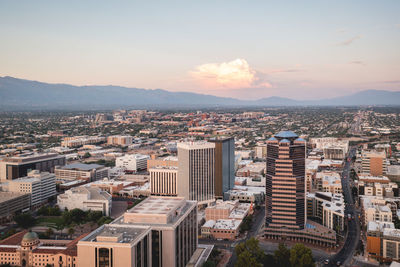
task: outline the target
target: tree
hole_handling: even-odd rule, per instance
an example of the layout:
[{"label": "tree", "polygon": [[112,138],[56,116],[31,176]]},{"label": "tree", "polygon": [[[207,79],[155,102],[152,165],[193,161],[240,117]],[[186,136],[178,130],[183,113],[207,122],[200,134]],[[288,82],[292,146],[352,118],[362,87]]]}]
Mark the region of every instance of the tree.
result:
[{"label": "tree", "polygon": [[90,158],[91,156],[92,155],[88,152],[87,152],[83,155],[83,158],[87,159],[85,158]]},{"label": "tree", "polygon": [[273,267],[277,267],[280,266],[276,264],[274,257],[274,255],[268,254],[267,253],[264,257],[263,264],[263,266]]},{"label": "tree", "polygon": [[264,260],[264,253],[260,247],[259,245],[259,241],[253,237],[246,241],[241,243],[235,247],[235,251],[238,256],[238,259],[235,265],[236,267],[245,266],[262,266],[262,264]]},{"label": "tree", "polygon": [[302,244],[296,244],[291,248],[290,253],[290,262],[292,266],[305,267],[315,267],[315,263],[312,256],[312,250],[306,247]]},{"label": "tree", "polygon": [[29,213],[24,213],[15,216],[14,220],[17,224],[20,227],[26,229],[31,227],[34,226],[36,221],[34,217]]},{"label": "tree", "polygon": [[283,267],[291,267],[290,258],[290,250],[282,243],[280,243],[277,250],[274,253],[274,258],[277,265]]},{"label": "tree", "polygon": [[256,267],[262,267],[263,265],[257,261],[258,260],[254,257],[253,256],[250,251],[246,250],[239,254],[237,260],[235,267],[245,267],[249,266]]},{"label": "tree", "polygon": [[70,237],[71,238],[73,237],[71,236],[75,233],[75,229],[73,227],[69,227],[71,228],[68,228],[68,234]]},{"label": "tree", "polygon": [[243,220],[242,225],[241,223],[239,231],[242,233],[251,229],[252,221],[252,215],[250,215],[246,216]]},{"label": "tree", "polygon": [[46,231],[46,235],[47,237],[51,237],[54,233],[53,229],[52,228],[48,228]]}]

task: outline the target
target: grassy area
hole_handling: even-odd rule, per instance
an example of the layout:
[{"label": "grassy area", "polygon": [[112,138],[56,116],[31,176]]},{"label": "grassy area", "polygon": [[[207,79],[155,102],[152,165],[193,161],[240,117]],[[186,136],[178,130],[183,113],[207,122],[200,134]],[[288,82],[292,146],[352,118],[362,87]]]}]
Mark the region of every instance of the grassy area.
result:
[{"label": "grassy area", "polygon": [[37,222],[36,225],[41,226],[54,227],[58,224],[62,224],[63,220],[64,219],[60,216],[53,216],[55,217],[49,216],[45,216],[47,217],[42,217],[38,218],[36,222]]}]

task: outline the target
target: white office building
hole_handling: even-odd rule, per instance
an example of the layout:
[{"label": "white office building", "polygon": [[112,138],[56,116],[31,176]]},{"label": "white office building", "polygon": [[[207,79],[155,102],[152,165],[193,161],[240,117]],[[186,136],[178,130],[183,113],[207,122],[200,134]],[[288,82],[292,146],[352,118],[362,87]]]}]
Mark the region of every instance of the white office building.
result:
[{"label": "white office building", "polygon": [[47,201],[51,197],[56,195],[56,190],[55,175],[47,172],[39,172],[38,170],[34,170],[30,172],[29,171],[28,176],[16,179],[9,181],[7,187],[9,192],[16,192],[30,194],[31,196],[31,206],[34,207],[39,205]]},{"label": "white office building", "polygon": [[86,211],[90,210],[95,211],[100,211],[106,216],[111,216],[112,196],[107,192],[100,189],[101,188],[93,187],[79,186],[66,191],[64,194],[58,195],[57,199],[57,203],[60,209],[63,210],[66,208],[70,210],[77,208]]},{"label": "white office building", "polygon": [[147,160],[151,158],[147,155],[137,154],[129,154],[124,156],[116,158],[116,167],[122,167],[127,171],[136,172],[138,171],[147,169]]},{"label": "white office building", "polygon": [[215,201],[215,165],[215,144],[213,143],[201,141],[203,142],[186,142],[178,143],[177,147],[178,149],[178,180],[177,187],[179,196],[189,200],[196,200],[199,204],[203,204]]}]

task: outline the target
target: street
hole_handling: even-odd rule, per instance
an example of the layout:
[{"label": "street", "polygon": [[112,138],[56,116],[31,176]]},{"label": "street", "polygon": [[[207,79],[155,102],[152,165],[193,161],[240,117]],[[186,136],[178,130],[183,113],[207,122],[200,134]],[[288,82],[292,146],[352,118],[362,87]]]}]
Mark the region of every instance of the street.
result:
[{"label": "street", "polygon": [[[360,239],[360,226],[356,218],[358,218],[358,214],[354,207],[354,203],[351,190],[349,183],[350,178],[349,174],[351,167],[351,161],[346,160],[345,163],[342,174],[342,188],[345,201],[347,203],[345,209],[345,219],[349,213],[353,217],[348,223],[348,230],[345,243],[340,251],[335,255],[330,258],[330,264],[327,266],[337,266],[337,262],[339,262],[339,260],[342,265],[346,265],[352,258],[357,247],[358,243]],[[351,159],[355,154],[356,149],[351,147],[348,157]]]}]

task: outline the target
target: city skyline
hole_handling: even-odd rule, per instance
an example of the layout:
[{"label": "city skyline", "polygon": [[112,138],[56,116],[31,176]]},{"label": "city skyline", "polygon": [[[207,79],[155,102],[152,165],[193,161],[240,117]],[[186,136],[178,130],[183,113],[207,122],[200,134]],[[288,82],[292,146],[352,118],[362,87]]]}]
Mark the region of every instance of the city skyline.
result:
[{"label": "city skyline", "polygon": [[76,85],[105,85],[110,84],[130,87],[192,92],[245,99],[252,99],[271,96],[293,97],[297,99],[316,99],[339,96],[368,89],[399,91],[399,67],[400,22],[396,12],[400,4],[395,1],[387,1],[385,5],[368,1],[322,3],[315,1],[287,4],[277,2],[248,4],[244,2],[194,3],[177,2],[173,5],[169,3],[130,3],[82,2],[56,3],[45,1],[39,3],[3,1],[0,5],[0,32],[4,38],[0,46],[0,76],[10,76],[53,83],[68,83]]}]

